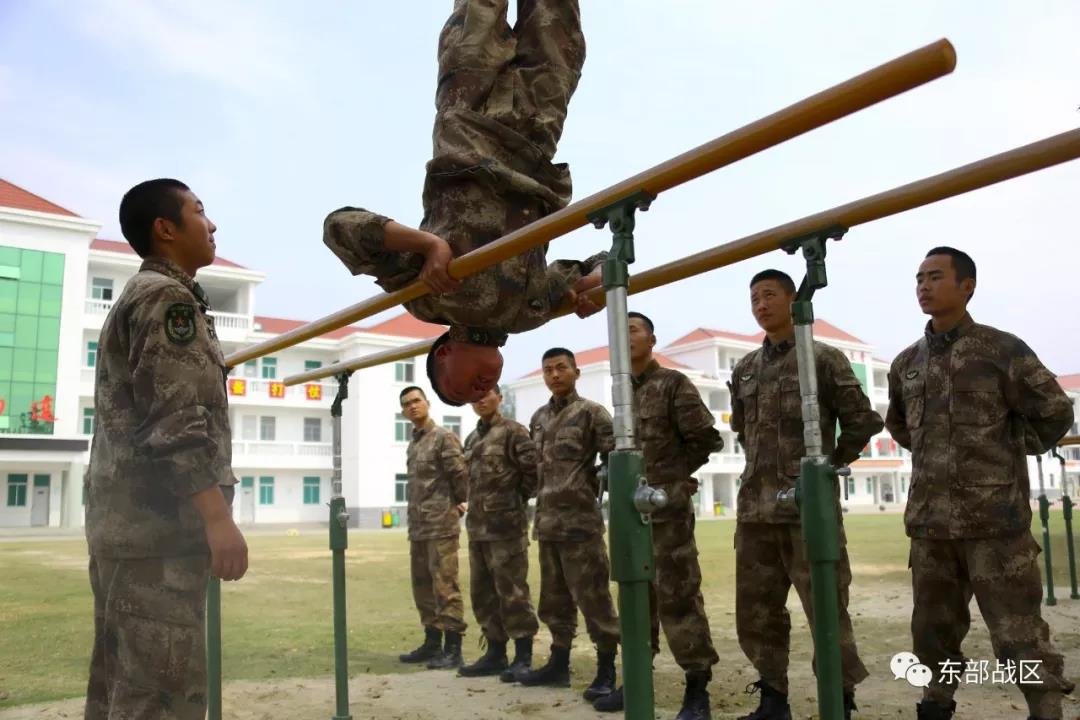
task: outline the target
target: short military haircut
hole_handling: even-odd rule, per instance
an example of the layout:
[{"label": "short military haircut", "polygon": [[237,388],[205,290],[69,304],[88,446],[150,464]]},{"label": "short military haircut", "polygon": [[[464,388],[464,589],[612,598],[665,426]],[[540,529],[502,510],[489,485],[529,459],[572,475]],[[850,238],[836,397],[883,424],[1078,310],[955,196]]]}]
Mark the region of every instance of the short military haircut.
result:
[{"label": "short military haircut", "polygon": [[639,312],[633,311],[628,313],[628,319],[635,318],[642,320],[650,334],[655,334],[654,325],[650,318]]},{"label": "short military haircut", "polygon": [[792,278],[785,272],[775,269],[766,269],[754,275],[751,279],[749,287],[753,288],[757,283],[768,280],[773,280],[779,283],[786,293],[791,294],[796,294],[796,287]]},{"label": "short military haircut", "polygon": [[405,396],[412,392],[417,392],[426,400],[426,395],[423,390],[423,389],[417,386],[410,386],[405,388],[400,392],[399,397],[399,403],[404,400]]},{"label": "short military haircut", "polygon": [[570,350],[560,347],[553,347],[543,353],[542,362],[552,358],[564,356],[568,358],[572,367],[576,368],[576,357]]},{"label": "short military haircut", "polygon": [[437,380],[439,364],[436,361],[436,351],[450,340],[448,331],[436,339],[428,353],[426,360],[426,371],[433,390],[437,396],[443,403],[451,406],[460,407],[463,403],[451,400],[443,395],[439,389],[439,385]]},{"label": "short military haircut", "polygon": [[162,178],[142,182],[128,190],[122,198],[119,209],[119,220],[123,236],[140,257],[147,257],[152,252],[152,229],[157,218],[164,218],[180,226],[182,220],[181,213],[184,199],[182,193],[189,190],[188,186],[175,179]]},{"label": "short military haircut", "polygon": [[976,266],[973,260],[967,253],[951,247],[945,246],[940,246],[932,249],[925,255],[928,258],[935,255],[945,255],[951,258],[953,268],[958,282],[968,279],[976,280]]}]

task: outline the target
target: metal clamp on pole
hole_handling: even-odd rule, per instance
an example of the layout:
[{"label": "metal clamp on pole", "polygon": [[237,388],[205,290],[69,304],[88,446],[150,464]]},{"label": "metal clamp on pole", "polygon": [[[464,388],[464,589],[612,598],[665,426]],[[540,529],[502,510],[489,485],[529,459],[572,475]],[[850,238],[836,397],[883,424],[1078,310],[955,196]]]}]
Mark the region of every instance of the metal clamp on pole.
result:
[{"label": "metal clamp on pole", "polygon": [[1036,456],[1040,493],[1038,498],[1039,512],[1042,528],[1043,550],[1045,566],[1046,602],[1047,607],[1056,605],[1056,598],[1054,592],[1054,587],[1052,571],[1052,551],[1050,543],[1049,520],[1049,507],[1050,503],[1045,493],[1042,461],[1042,457],[1040,453]]},{"label": "metal clamp on pole", "polygon": [[633,390],[629,352],[627,294],[629,283],[629,264],[634,261],[634,239],[635,211],[647,210],[654,196],[644,191],[639,191],[587,216],[598,230],[609,225],[613,238],[612,250],[601,271],[605,292],[612,381],[614,449],[608,456],[611,576],[619,585],[619,613],[623,651],[624,716],[630,720],[654,720],[654,704],[650,626],[649,587],[655,576],[651,529],[646,515],[666,503],[667,498],[645,491],[643,455],[636,445],[634,434]]},{"label": "metal clamp on pole", "polygon": [[345,508],[345,501],[342,490],[342,437],[341,420],[344,400],[348,398],[348,386],[351,372],[344,372],[336,376],[339,388],[331,406],[333,467],[329,511],[329,546],[332,551],[332,569],[333,591],[336,711],[333,720],[352,720],[349,710],[347,633],[346,628],[346,605],[345,550],[348,545],[347,527],[349,516]]},{"label": "metal clamp on pole", "polygon": [[1059,461],[1061,470],[1063,516],[1066,532],[1066,540],[1071,588],[1070,599],[1080,599],[1080,593],[1078,589],[1075,554],[1072,527],[1072,511],[1073,503],[1070,496],[1067,475],[1066,461],[1055,446],[1051,451],[1051,455]]},{"label": "metal clamp on pole", "polygon": [[800,285],[791,309],[795,325],[795,344],[799,378],[805,450],[796,487],[777,495],[780,502],[796,502],[800,509],[803,538],[810,567],[814,624],[813,636],[816,658],[819,718],[823,720],[840,720],[844,717],[839,632],[839,606],[836,565],[840,558],[839,527],[836,505],[836,485],[841,474],[850,475],[850,468],[835,469],[823,455],[813,331],[814,318],[812,300],[815,291],[827,286],[826,243],[829,239],[839,240],[847,231],[847,227],[832,226],[785,243],[782,248],[791,255],[800,249],[806,261],[806,275]]}]

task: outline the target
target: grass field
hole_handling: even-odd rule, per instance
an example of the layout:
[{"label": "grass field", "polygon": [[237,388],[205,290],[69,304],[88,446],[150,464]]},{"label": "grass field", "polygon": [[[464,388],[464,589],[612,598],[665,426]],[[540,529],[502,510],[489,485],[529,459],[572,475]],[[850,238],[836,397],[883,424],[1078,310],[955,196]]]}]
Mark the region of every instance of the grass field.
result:
[{"label": "grass field", "polygon": [[[250,534],[251,569],[243,581],[225,585],[223,607],[225,681],[315,678],[332,675],[330,559],[325,534],[313,532],[296,536],[281,534]],[[80,540],[0,541],[0,708],[80,696],[83,692],[92,633],[91,597],[87,577],[85,544]],[[910,708],[918,692],[892,680],[887,661],[896,652],[909,649],[910,578],[907,566],[908,545],[899,515],[849,515],[846,524],[854,577],[851,607],[861,654],[872,675],[867,692],[901,693],[895,702]],[[403,532],[392,531],[353,532],[347,554],[350,670],[354,675],[410,672],[395,660],[398,653],[416,646],[421,633],[409,590],[407,545]],[[714,707],[741,708],[752,702],[742,694],[745,685],[756,678],[737,645],[734,624],[733,521],[699,522],[698,535],[707,608],[721,660],[713,690]],[[1045,612],[1059,647],[1067,652],[1067,669],[1075,672],[1080,644],[1080,601],[1070,600],[1063,524],[1059,513],[1053,517],[1055,577],[1059,605]],[[809,670],[811,648],[808,629],[792,592],[792,697],[806,703],[815,693]],[[658,705],[678,707],[681,690],[679,672],[665,649],[656,662]],[[591,680],[593,656],[587,637],[579,635],[574,656],[575,688]],[[478,634],[467,598],[468,569],[465,551],[461,554],[461,578],[470,628],[464,645],[467,661],[479,655]],[[970,658],[993,659],[986,633],[977,615],[965,650]],[[534,543],[530,579],[535,603],[540,588]],[[1019,693],[978,687],[1008,702],[1020,702]],[[542,633],[536,648],[540,663],[546,658],[548,637]]]}]

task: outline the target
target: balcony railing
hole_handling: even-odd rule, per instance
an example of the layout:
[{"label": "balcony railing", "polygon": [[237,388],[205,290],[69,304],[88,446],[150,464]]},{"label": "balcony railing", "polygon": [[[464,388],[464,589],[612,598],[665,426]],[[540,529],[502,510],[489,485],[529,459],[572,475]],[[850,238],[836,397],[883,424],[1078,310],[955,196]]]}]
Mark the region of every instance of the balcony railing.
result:
[{"label": "balcony railing", "polygon": [[322,457],[329,458],[332,453],[331,443],[248,441],[233,441],[233,457],[244,455],[263,457],[271,456],[278,457]]},{"label": "balcony railing", "polygon": [[[231,330],[246,331],[250,330],[252,322],[251,317],[245,314],[241,314],[216,311],[211,311],[210,315],[214,317],[216,330]],[[114,301],[93,299],[88,298],[85,302],[85,312],[89,315],[107,315],[111,309]]]}]

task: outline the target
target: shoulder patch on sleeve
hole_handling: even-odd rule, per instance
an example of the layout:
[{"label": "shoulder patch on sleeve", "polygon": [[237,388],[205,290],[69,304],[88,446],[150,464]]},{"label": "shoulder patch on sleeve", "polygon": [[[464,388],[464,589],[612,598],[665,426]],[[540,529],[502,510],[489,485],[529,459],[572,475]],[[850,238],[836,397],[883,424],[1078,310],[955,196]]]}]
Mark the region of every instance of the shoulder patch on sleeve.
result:
[{"label": "shoulder patch on sleeve", "polygon": [[187,303],[172,303],[166,309],[164,321],[166,335],[171,342],[181,345],[187,345],[196,338],[195,308],[193,304]]}]

